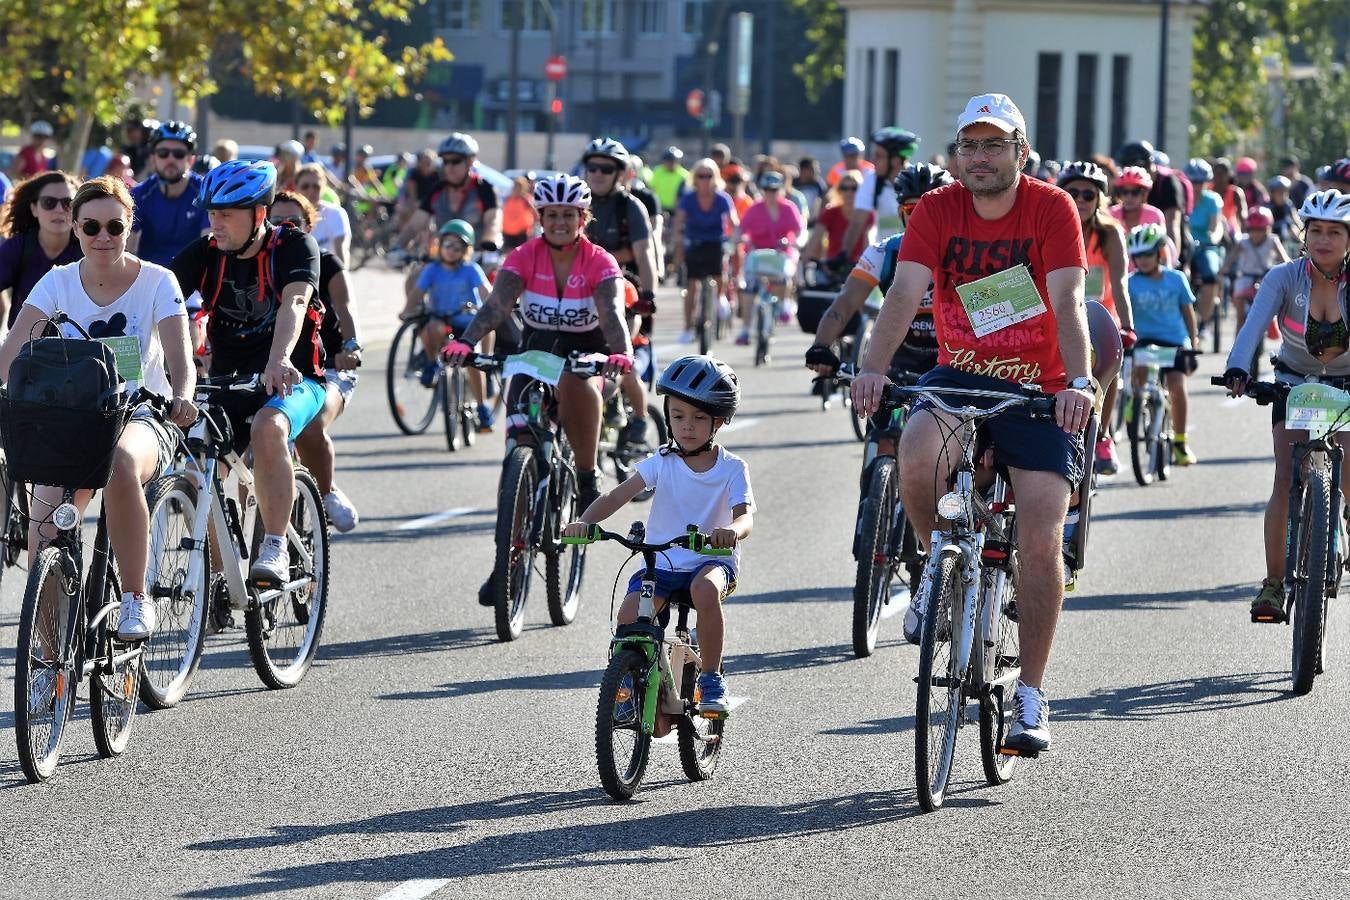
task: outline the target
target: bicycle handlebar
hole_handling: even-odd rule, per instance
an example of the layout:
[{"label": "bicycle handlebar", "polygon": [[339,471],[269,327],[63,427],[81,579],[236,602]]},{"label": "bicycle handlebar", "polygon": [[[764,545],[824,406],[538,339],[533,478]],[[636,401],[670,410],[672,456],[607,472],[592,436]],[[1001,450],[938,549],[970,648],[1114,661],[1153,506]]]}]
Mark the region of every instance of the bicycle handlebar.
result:
[{"label": "bicycle handlebar", "polygon": [[635,553],[660,552],[673,547],[684,547],[702,555],[724,557],[733,555],[733,550],[729,548],[715,548],[710,546],[711,536],[698,532],[697,525],[689,524],[685,533],[670,540],[660,543],[645,543],[645,526],[640,522],[635,522],[628,537],[604,530],[598,525],[592,524],[589,534],[583,537],[562,537],[562,544],[586,545],[599,541],[613,541]]},{"label": "bicycle handlebar", "polygon": [[[989,418],[1020,406],[1025,406],[1032,418],[1053,419],[1055,411],[1055,396],[1045,394],[1038,389],[1024,387],[1017,393],[953,387],[923,387],[892,384],[885,387],[879,409],[884,412],[891,410],[913,399],[922,398],[950,415],[965,419]],[[995,399],[1001,401],[986,409],[952,406],[941,399],[941,394],[976,398]]]},{"label": "bicycle handlebar", "polygon": [[[1257,404],[1264,406],[1280,400],[1288,394],[1292,385],[1282,382],[1270,382],[1249,380],[1242,394],[1256,400]],[[1215,386],[1229,387],[1223,376],[1211,376],[1210,383]]]},{"label": "bicycle handlebar", "polygon": [[[602,375],[607,360],[595,354],[590,354],[579,351],[573,351],[566,358],[565,370],[581,377],[590,377]],[[484,372],[500,372],[513,354],[498,353],[490,354],[481,354],[475,353],[467,357],[463,364]]]}]

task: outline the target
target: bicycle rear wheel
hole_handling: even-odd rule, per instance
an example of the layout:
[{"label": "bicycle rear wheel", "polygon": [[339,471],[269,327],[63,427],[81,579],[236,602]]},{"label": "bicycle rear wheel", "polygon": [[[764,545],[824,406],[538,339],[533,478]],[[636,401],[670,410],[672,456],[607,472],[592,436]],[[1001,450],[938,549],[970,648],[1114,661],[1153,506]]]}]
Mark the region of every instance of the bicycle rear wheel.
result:
[{"label": "bicycle rear wheel", "polygon": [[436,392],[441,407],[447,447],[450,452],[456,452],[461,445],[460,430],[464,388],[464,374],[460,368],[443,369]]},{"label": "bicycle rear wheel", "polygon": [[753,338],[755,342],[755,350],[754,365],[758,367],[767,363],[769,355],[769,344],[771,315],[769,303],[761,296],[756,296],[755,301]]},{"label": "bicycle rear wheel", "polygon": [[424,387],[421,381],[423,369],[428,361],[421,342],[420,331],[426,322],[424,317],[416,317],[405,322],[400,326],[390,346],[386,386],[389,405],[396,424],[403,433],[410,435],[423,433],[429,426],[436,413],[437,396],[434,382],[431,389]]},{"label": "bicycle rear wheel", "polygon": [[860,511],[861,524],[853,598],[852,639],[854,654],[859,658],[870,656],[876,645],[882,611],[896,573],[896,560],[891,558],[892,528],[897,520],[895,513],[899,504],[897,471],[895,459],[879,455],[873,463],[867,494]]},{"label": "bicycle rear wheel", "polygon": [[1326,569],[1330,536],[1330,485],[1327,469],[1316,467],[1308,472],[1305,479],[1299,529],[1298,572],[1302,578],[1296,582],[1293,594],[1291,671],[1294,692],[1301,695],[1310,692],[1317,674],[1321,672],[1321,656],[1326,614]]},{"label": "bicycle rear wheel", "polygon": [[[143,649],[126,644],[116,638],[119,611],[115,606],[95,627],[95,667],[90,679],[90,694],[91,720],[96,748],[101,756],[108,758],[119,756],[127,746],[137,708],[138,687],[142,677]],[[103,594],[98,604],[101,609],[121,602],[120,582],[112,566],[108,565],[105,572]]]},{"label": "bicycle rear wheel", "polygon": [[77,673],[74,636],[79,628],[76,584],[65,577],[62,570],[63,550],[49,546],[40,552],[30,572],[21,610],[15,664],[14,699],[16,743],[21,766],[30,783],[45,781],[55,772],[76,697]]},{"label": "bicycle rear wheel", "polygon": [[707,355],[714,341],[713,321],[718,312],[713,308],[717,302],[713,294],[715,290],[711,289],[707,279],[699,279],[696,290],[698,291],[695,310],[696,314],[696,329],[700,354]]},{"label": "bicycle rear wheel", "polygon": [[[692,781],[708,780],[714,776],[720,757],[725,721],[725,717],[705,718],[696,713],[680,717],[676,722],[677,740],[682,768],[688,778]],[[681,685],[681,696],[686,702],[687,708],[693,708],[695,684],[702,668],[691,661],[685,665]]]},{"label": "bicycle rear wheel", "polygon": [[326,612],[329,571],[328,525],[316,483],[306,470],[295,469],[296,493],[288,528],[289,580],[295,587],[283,590],[265,602],[252,602],[244,617],[250,655],[255,669],[263,683],[273,689],[294,687],[305,677],[318,650]]},{"label": "bicycle rear wheel", "polygon": [[502,478],[495,537],[496,543],[494,574],[494,608],[496,629],[499,640],[506,642],[516,639],[521,634],[536,550],[532,534],[538,479],[534,448],[518,446],[507,457]]},{"label": "bicycle rear wheel", "polygon": [[17,562],[18,550],[13,539],[17,534],[10,524],[16,516],[15,493],[6,456],[0,448],[0,579],[2,581],[5,569]]},{"label": "bicycle rear wheel", "polygon": [[1010,714],[1013,693],[1020,668],[1019,625],[1014,619],[1018,573],[1018,560],[1014,550],[1007,561],[1007,576],[1003,582],[1001,596],[993,596],[992,590],[996,582],[997,570],[985,570],[984,577],[988,586],[984,602],[995,605],[990,611],[993,647],[984,649],[984,657],[990,663],[985,666],[984,678],[989,682],[1010,681],[1001,689],[982,699],[980,706],[980,739],[981,759],[986,779],[990,785],[1000,785],[1012,779],[1018,764],[1019,757],[999,754],[998,749],[1003,743],[1011,725]]},{"label": "bicycle rear wheel", "polygon": [[915,753],[917,793],[921,807],[928,812],[941,808],[950,776],[960,718],[963,713],[962,674],[956,670],[955,648],[951,640],[954,617],[963,605],[957,570],[959,552],[947,551],[939,556],[923,625],[917,686]]},{"label": "bicycle rear wheel", "polygon": [[1160,418],[1156,431],[1157,436],[1154,442],[1155,462],[1155,473],[1158,481],[1166,481],[1170,473],[1174,441],[1169,403],[1164,399],[1160,404],[1160,412],[1155,412]]},{"label": "bicycle rear wheel", "polygon": [[197,486],[190,478],[170,475],[152,482],[146,492],[150,516],[150,537],[147,589],[154,601],[158,623],[153,635],[144,645],[140,686],[140,698],[153,709],[166,709],[178,703],[188,690],[200,665],[206,637],[209,565],[203,564],[197,584],[187,584],[190,565],[200,552],[204,561],[209,560],[206,542],[200,548],[193,544],[193,530],[197,509]]},{"label": "bicycle rear wheel", "polygon": [[584,545],[561,544],[561,532],[565,524],[575,520],[578,513],[575,473],[568,463],[556,469],[558,507],[550,511],[551,525],[544,549],[547,604],[551,622],[556,626],[566,626],[576,618],[581,599],[580,590],[584,574],[586,555]]},{"label": "bicycle rear wheel", "polygon": [[618,800],[630,800],[643,780],[648,760],[651,738],[644,733],[642,725],[646,686],[650,668],[645,655],[635,649],[623,649],[611,658],[602,678],[597,707],[596,730],[596,757],[601,783],[607,794]]}]

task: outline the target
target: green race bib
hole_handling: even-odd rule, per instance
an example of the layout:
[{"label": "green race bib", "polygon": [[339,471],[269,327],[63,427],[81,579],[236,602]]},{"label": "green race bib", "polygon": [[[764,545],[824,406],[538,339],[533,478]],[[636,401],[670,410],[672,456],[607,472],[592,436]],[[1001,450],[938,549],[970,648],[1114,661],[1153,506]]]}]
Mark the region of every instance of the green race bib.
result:
[{"label": "green race bib", "polygon": [[1292,387],[1287,398],[1285,427],[1290,430],[1307,430],[1313,438],[1322,437],[1332,430],[1350,423],[1350,393],[1322,384],[1306,383]]},{"label": "green race bib", "polygon": [[1155,367],[1162,369],[1172,367],[1175,363],[1178,347],[1164,347],[1153,345],[1138,345],[1134,348],[1133,355],[1134,365],[1144,368]]},{"label": "green race bib", "polygon": [[1044,314],[1046,306],[1026,266],[1020,265],[958,287],[957,292],[966,310],[976,337],[981,337]]},{"label": "green race bib", "polygon": [[1100,300],[1103,295],[1105,274],[1102,266],[1091,266],[1086,269],[1085,288],[1085,298]]},{"label": "green race bib", "polygon": [[535,350],[508,357],[503,370],[503,378],[507,381],[517,375],[523,375],[556,386],[560,379],[565,363],[563,358],[547,352]]},{"label": "green race bib", "polygon": [[127,381],[127,391],[133,391],[140,387],[142,379],[142,371],[141,350],[139,340],[135,335],[98,338],[98,340],[108,346],[114,354],[119,375]]}]

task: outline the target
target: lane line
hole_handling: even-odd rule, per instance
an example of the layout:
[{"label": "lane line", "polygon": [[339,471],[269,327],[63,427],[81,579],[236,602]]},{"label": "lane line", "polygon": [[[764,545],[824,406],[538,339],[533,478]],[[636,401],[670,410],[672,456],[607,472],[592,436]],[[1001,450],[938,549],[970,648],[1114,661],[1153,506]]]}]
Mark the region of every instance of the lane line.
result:
[{"label": "lane line", "polygon": [[420,900],[434,893],[450,883],[450,879],[414,879],[404,882],[397,887],[382,895],[376,900]]},{"label": "lane line", "polygon": [[[653,744],[669,745],[673,746],[677,745],[677,737],[678,733],[676,729],[672,729],[670,733],[664,737],[651,739]],[[751,699],[748,697],[739,697],[734,696],[727,698],[732,712]]]},{"label": "lane line", "polygon": [[460,507],[410,520],[397,526],[396,530],[415,530],[427,528],[455,518],[487,511],[468,507]]},{"label": "lane line", "polygon": [[760,420],[755,418],[750,418],[746,419],[734,420],[729,424],[725,425],[719,430],[719,434],[728,433],[738,430],[751,427],[759,423]]}]

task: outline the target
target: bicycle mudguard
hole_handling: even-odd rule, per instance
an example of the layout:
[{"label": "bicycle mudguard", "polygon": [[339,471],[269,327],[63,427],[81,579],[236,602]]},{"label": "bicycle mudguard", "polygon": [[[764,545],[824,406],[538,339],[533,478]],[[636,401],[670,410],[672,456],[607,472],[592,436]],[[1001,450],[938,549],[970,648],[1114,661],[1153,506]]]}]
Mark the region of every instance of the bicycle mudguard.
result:
[{"label": "bicycle mudguard", "polygon": [[[637,622],[618,626],[613,639],[616,644],[623,643],[629,638],[645,638],[657,645],[664,643],[664,629],[656,624]],[[636,641],[633,643],[646,643],[643,641]]]}]

